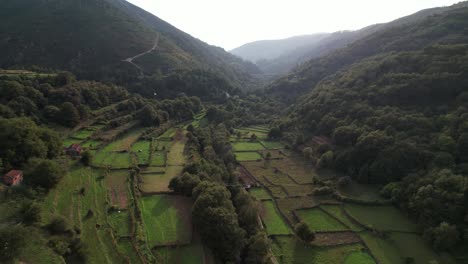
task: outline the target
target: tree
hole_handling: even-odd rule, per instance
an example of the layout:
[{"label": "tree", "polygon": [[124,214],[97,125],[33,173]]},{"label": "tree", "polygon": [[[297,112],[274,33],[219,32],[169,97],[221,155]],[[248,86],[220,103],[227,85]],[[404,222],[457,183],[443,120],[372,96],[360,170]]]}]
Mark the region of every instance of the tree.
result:
[{"label": "tree", "polygon": [[64,217],[60,216],[54,216],[48,226],[47,226],[51,234],[57,235],[59,234],[63,234],[69,232],[71,229],[68,222],[67,221]]},{"label": "tree", "polygon": [[253,236],[249,238],[247,246],[247,254],[245,258],[245,263],[250,264],[261,264],[268,263],[269,257],[270,241],[264,232],[259,232]]},{"label": "tree", "polygon": [[436,250],[446,250],[450,249],[457,244],[460,239],[460,234],[455,225],[451,225],[443,221],[438,227],[427,230],[424,234],[424,237],[430,241]]},{"label": "tree", "polygon": [[66,102],[64,103],[63,103],[60,109],[60,113],[58,116],[59,119],[57,121],[61,124],[68,127],[74,127],[79,124],[80,120],[80,117],[79,112],[75,106],[71,103],[70,102]]},{"label": "tree", "polygon": [[169,188],[175,192],[180,193],[186,196],[191,196],[194,188],[200,183],[200,178],[197,176],[186,172],[182,175],[174,178],[170,181]]},{"label": "tree", "polygon": [[272,128],[271,128],[268,134],[268,138],[271,139],[277,139],[282,137],[282,132],[278,127],[274,127]]},{"label": "tree", "polygon": [[148,127],[151,126],[159,126],[160,122],[160,117],[159,119],[158,113],[154,108],[154,107],[150,105],[146,105],[141,111],[139,115],[139,118],[143,125]]},{"label": "tree", "polygon": [[302,221],[296,225],[295,228],[296,235],[303,241],[306,242],[310,242],[314,240],[315,238],[315,233],[311,231],[309,227],[305,222]]},{"label": "tree", "polygon": [[33,185],[41,187],[47,190],[55,187],[60,180],[64,175],[65,171],[64,168],[55,161],[51,160],[35,159],[30,162],[27,167],[24,174],[25,180]]},{"label": "tree", "polygon": [[33,202],[26,202],[22,204],[20,211],[20,216],[23,222],[28,225],[37,223],[41,221],[41,209],[39,205],[37,203]]},{"label": "tree", "polygon": [[19,256],[26,244],[26,239],[27,233],[23,226],[5,226],[0,228],[0,259],[6,263],[12,261]]},{"label": "tree", "polygon": [[81,162],[84,164],[82,165],[88,166],[90,165],[92,158],[92,153],[88,150],[84,151],[81,155]]}]

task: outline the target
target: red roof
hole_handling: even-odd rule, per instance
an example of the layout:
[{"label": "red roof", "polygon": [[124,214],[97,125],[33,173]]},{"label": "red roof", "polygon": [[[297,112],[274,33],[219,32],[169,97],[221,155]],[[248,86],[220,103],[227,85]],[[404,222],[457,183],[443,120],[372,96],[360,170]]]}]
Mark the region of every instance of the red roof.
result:
[{"label": "red roof", "polygon": [[12,179],[18,176],[22,175],[22,171],[20,170],[12,170],[8,172],[5,176],[5,177],[12,178]]},{"label": "red roof", "polygon": [[75,143],[75,144],[70,145],[70,147],[68,148],[72,149],[77,150],[81,149],[81,146],[80,145]]}]

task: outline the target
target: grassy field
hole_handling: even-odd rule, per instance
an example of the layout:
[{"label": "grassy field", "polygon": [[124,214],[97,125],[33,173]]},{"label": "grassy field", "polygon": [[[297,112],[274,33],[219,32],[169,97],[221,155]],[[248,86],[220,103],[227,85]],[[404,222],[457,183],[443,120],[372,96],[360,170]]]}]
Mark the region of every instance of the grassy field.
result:
[{"label": "grassy field", "polygon": [[288,157],[281,160],[274,161],[274,166],[280,170],[287,173],[297,182],[301,184],[308,184],[313,183],[313,178],[318,176],[318,174],[313,166],[311,166],[309,162],[307,162],[301,157],[297,155],[293,155]]},{"label": "grassy field", "polygon": [[417,232],[418,230],[417,226],[408,219],[401,211],[396,208],[392,206],[371,206],[352,204],[345,204],[345,210],[354,218],[361,223],[371,228],[383,231],[396,231],[413,232]]},{"label": "grassy field", "polygon": [[372,257],[367,253],[364,251],[354,251],[352,252],[346,256],[344,263],[345,264],[376,264],[376,263]]},{"label": "grassy field", "polygon": [[96,128],[91,127],[89,128],[85,128],[78,131],[74,133],[70,136],[71,138],[83,140],[88,138],[92,136],[96,131]]},{"label": "grassy field", "polygon": [[281,142],[275,141],[260,141],[261,144],[267,149],[280,149],[284,148],[284,146]]},{"label": "grassy field", "polygon": [[312,230],[316,232],[344,231],[348,230],[348,228],[332,217],[318,208],[314,208],[310,209],[305,209],[296,211],[296,212],[300,219],[306,223],[310,228]]},{"label": "grassy field", "polygon": [[234,155],[235,153],[236,160],[241,161],[252,161],[261,160],[262,158],[262,156],[257,152],[235,152]]},{"label": "grassy field", "polygon": [[97,140],[92,140],[90,139],[81,144],[82,147],[86,149],[95,150],[102,144],[102,142]]},{"label": "grassy field", "polygon": [[165,166],[166,164],[166,151],[156,151],[152,153],[151,159],[150,166]]},{"label": "grassy field", "polygon": [[161,245],[190,243],[192,235],[191,212],[191,206],[192,202],[190,198],[178,196],[158,195],[142,197],[139,202],[148,243],[152,247]]},{"label": "grassy field", "polygon": [[[81,231],[80,237],[87,246],[86,255],[89,263],[125,263],[110,234],[111,230],[110,226],[106,225],[107,219],[107,192],[103,180],[103,171],[83,167],[77,164],[72,167],[69,173],[67,173],[57,187],[49,192],[43,203],[42,218],[43,224],[47,224],[54,215],[61,215],[70,221],[71,226],[77,226]],[[85,187],[85,194],[81,195],[78,190]],[[90,209],[93,213],[92,217],[86,217]]]},{"label": "grassy field", "polygon": [[263,201],[262,203],[263,207],[261,213],[263,221],[266,227],[267,232],[269,235],[273,235],[290,234],[292,233],[291,229],[287,224],[282,218],[276,209],[274,203],[271,201]]},{"label": "grassy field", "polygon": [[[323,264],[339,264],[344,263],[345,259],[350,253],[362,250],[363,246],[361,244],[357,244],[329,247],[317,247],[305,244],[294,237],[275,237],[272,244],[272,249],[273,253],[280,264],[308,264],[312,263]],[[361,264],[360,262],[355,264]]]},{"label": "grassy field", "polygon": [[274,197],[275,198],[285,198],[289,195],[280,187],[276,186],[266,185],[269,190],[270,190]]},{"label": "grassy field", "polygon": [[294,223],[295,221],[294,215],[291,213],[294,211],[301,208],[309,208],[318,205],[316,201],[310,197],[297,197],[293,198],[276,199],[279,208],[278,209],[288,218],[291,223]]},{"label": "grassy field", "polygon": [[151,142],[149,141],[145,141],[141,140],[136,142],[131,146],[131,151],[135,153],[137,157],[139,166],[140,165],[146,165],[149,163],[150,155]]},{"label": "grassy field", "polygon": [[204,246],[200,243],[194,243],[185,246],[175,247],[164,247],[158,248],[152,252],[154,256],[155,254],[156,263],[161,264],[200,264],[204,263],[205,257]]},{"label": "grassy field", "polygon": [[353,182],[345,187],[340,188],[339,191],[342,195],[361,200],[374,201],[385,200],[381,197],[379,193],[381,186],[373,185],[361,184],[354,182]]},{"label": "grassy field", "polygon": [[170,166],[165,169],[164,174],[156,173],[146,173],[140,175],[142,181],[141,190],[144,192],[151,193],[166,192],[170,192],[170,189],[168,187],[171,179],[181,174],[183,170],[183,166]]},{"label": "grassy field", "polygon": [[105,177],[104,179],[105,185],[107,189],[109,200],[112,205],[118,207],[116,208],[124,209],[128,207],[128,180],[130,176],[129,171],[125,170],[114,170],[109,173],[105,173]]},{"label": "grassy field", "polygon": [[250,190],[249,188],[249,193],[255,197],[259,200],[263,200],[272,199],[268,192],[265,189],[261,188],[251,188]]},{"label": "grassy field", "polygon": [[368,232],[360,233],[360,235],[365,243],[369,248],[373,254],[378,260],[380,264],[405,264],[402,259],[398,250],[395,246],[391,241],[380,238]]},{"label": "grassy field", "polygon": [[129,221],[130,217],[128,211],[115,211],[117,212],[113,212],[108,215],[108,221],[111,227],[114,231],[114,234],[118,237],[123,237],[130,236],[131,234],[130,227],[130,223]]},{"label": "grassy field", "polygon": [[356,224],[345,214],[344,209],[340,206],[342,205],[321,205],[320,208],[324,210],[338,219],[353,231],[358,232],[362,231],[365,229],[364,228]]},{"label": "grassy field", "polygon": [[73,144],[81,144],[82,140],[70,138],[67,138],[62,141],[63,147],[68,147]]},{"label": "grassy field", "polygon": [[238,141],[240,142],[236,142],[232,143],[232,144],[234,151],[238,152],[241,151],[255,151],[263,150],[264,148],[260,143],[254,142],[246,142]]},{"label": "grassy field", "polygon": [[140,128],[136,129],[133,129],[130,131],[126,133],[118,139],[114,141],[105,147],[105,150],[109,152],[115,152],[128,151],[130,150],[132,145],[136,142],[141,135],[144,129]]},{"label": "grassy field", "polygon": [[174,137],[174,136],[176,132],[176,128],[172,127],[170,128],[163,133],[163,134],[158,137],[159,138],[170,138]]},{"label": "grassy field", "polygon": [[185,164],[185,158],[184,153],[185,145],[185,141],[179,140],[181,141],[175,141],[173,145],[172,145],[168,154],[167,155],[167,165],[170,166],[184,166]]}]

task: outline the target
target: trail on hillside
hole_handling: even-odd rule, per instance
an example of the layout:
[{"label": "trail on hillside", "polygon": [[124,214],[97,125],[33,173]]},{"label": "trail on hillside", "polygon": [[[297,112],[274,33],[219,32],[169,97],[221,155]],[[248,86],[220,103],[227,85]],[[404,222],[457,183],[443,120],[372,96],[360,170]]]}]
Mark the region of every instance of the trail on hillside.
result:
[{"label": "trail on hillside", "polygon": [[158,48],[159,40],[160,37],[159,32],[156,37],[155,42],[152,48],[146,51],[136,55],[135,56],[124,59],[121,61],[127,62],[131,64],[139,70],[140,70],[142,76],[144,73],[144,71],[140,66],[132,61],[147,54],[152,52]]}]

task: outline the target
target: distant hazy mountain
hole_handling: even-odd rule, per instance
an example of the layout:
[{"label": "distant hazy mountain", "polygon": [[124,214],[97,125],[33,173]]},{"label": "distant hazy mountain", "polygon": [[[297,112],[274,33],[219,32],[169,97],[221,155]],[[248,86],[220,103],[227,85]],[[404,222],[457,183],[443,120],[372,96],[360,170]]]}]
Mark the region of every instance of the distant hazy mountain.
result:
[{"label": "distant hazy mountain", "polygon": [[467,5],[466,2],[452,6],[433,8],[422,10],[414,14],[387,23],[372,25],[356,31],[341,31],[333,33],[323,33],[303,36],[293,37],[281,40],[272,40],[252,42],[230,51],[232,53],[257,64],[261,71],[271,79],[286,74],[293,69],[309,60],[323,56],[338,49],[344,48],[348,45],[358,40],[376,32],[390,27],[394,27],[416,22],[427,17],[445,12],[452,9]]},{"label": "distant hazy mountain", "polygon": [[211,46],[181,31],[155,16],[123,0],[49,0],[45,1],[35,0],[0,0],[0,67],[23,66],[37,66],[68,70],[83,78],[114,81],[124,81],[139,75],[144,72],[146,76],[170,74],[176,70],[188,70],[205,69],[214,72],[237,87],[245,87],[254,80],[251,74],[260,73],[256,66],[237,57],[218,47]]}]

